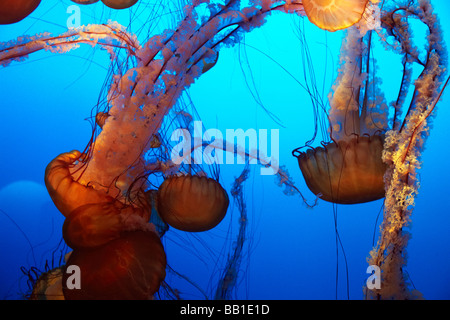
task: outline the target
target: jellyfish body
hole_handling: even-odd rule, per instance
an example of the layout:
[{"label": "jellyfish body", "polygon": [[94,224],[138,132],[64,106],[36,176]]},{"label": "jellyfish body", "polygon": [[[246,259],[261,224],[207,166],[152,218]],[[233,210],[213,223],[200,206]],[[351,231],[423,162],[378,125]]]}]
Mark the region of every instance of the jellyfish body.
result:
[{"label": "jellyfish body", "polygon": [[[115,202],[104,202],[100,203],[87,204],[79,207],[66,217],[63,227],[63,235],[66,242],[71,248],[90,247],[101,245],[106,243],[119,237],[121,232],[125,230],[130,222],[126,220],[133,216],[125,214],[121,210],[123,206]],[[144,225],[144,221],[140,221]]]},{"label": "jellyfish body", "polygon": [[[382,81],[377,78],[370,66],[375,64],[375,59],[371,56],[369,64],[371,33],[366,32],[370,21],[366,19],[348,29],[346,38],[341,49],[341,65],[338,76],[329,96],[330,108],[328,115],[329,123],[328,130],[331,142],[312,150],[296,153],[298,149],[294,150],[293,155],[298,158],[299,165],[309,189],[323,200],[343,204],[352,204],[373,201],[384,197],[384,182],[383,178],[387,166],[383,163],[382,156],[385,137],[384,133],[388,128],[388,108],[383,95],[377,86]],[[370,25],[377,26],[376,22]]]},{"label": "jellyfish body", "polygon": [[[46,185],[54,203],[66,218],[63,228],[63,235],[66,242],[74,251],[67,262],[67,266],[75,265],[80,268],[81,275],[82,289],[64,288],[64,295],[66,299],[149,299],[158,290],[160,282],[164,279],[166,259],[161,242],[152,225],[148,223],[152,206],[143,199],[138,205],[125,204],[97,190],[84,186],[73,180],[70,169],[82,156],[77,150],[60,155],[47,166],[45,180]],[[64,278],[65,282],[69,275],[65,274]]]},{"label": "jellyfish body", "polygon": [[302,2],[307,16],[310,21],[320,28],[330,31],[335,31],[347,28],[360,21],[365,10],[368,0],[303,0]]},{"label": "jellyfish body", "polygon": [[2,0],[0,3],[0,24],[10,24],[15,23],[20,21],[26,17],[30,14],[37,8],[41,1],[42,0]]},{"label": "jellyfish body", "polygon": [[61,267],[58,267],[41,274],[37,280],[29,297],[30,300],[64,300],[62,285],[62,281],[63,271]]},{"label": "jellyfish body", "polygon": [[307,185],[314,194],[319,195],[323,200],[335,203],[346,204],[362,203],[376,200],[384,197],[385,193],[383,176],[387,167],[382,160],[382,156],[384,137],[377,135],[367,136],[355,137],[348,142],[344,141],[333,142],[322,147],[311,149],[304,153],[301,153],[298,157],[299,165],[305,179]]},{"label": "jellyfish body", "polygon": [[71,0],[71,1],[76,3],[79,4],[86,5],[95,3],[99,1],[100,0]]},{"label": "jellyfish body", "polygon": [[134,5],[137,1],[138,0],[101,0],[105,5],[113,9],[125,9],[130,7]]},{"label": "jellyfish body", "polygon": [[78,207],[91,203],[112,202],[113,198],[93,189],[80,184],[74,180],[71,174],[70,169],[80,158],[83,155],[78,151],[73,151],[61,154],[51,161],[46,168],[44,180],[49,194],[58,210],[65,216],[67,216]]},{"label": "jellyfish body", "polygon": [[157,204],[158,212],[162,220],[174,228],[185,231],[196,232],[208,230],[216,226],[225,217],[229,203],[229,199],[227,193],[217,181],[211,178],[187,175],[182,176],[176,176],[167,178],[158,189]]},{"label": "jellyfish body", "polygon": [[166,258],[164,250],[159,238],[154,232],[135,231],[123,233],[120,237],[101,246],[81,248],[74,250],[67,262],[66,267],[74,265],[79,267],[81,288],[71,288],[66,285],[70,280],[71,272],[65,272],[63,278],[63,291],[66,299],[80,300],[93,299],[122,300],[126,299],[141,300],[151,299],[152,295],[158,290],[161,282],[165,276]]}]

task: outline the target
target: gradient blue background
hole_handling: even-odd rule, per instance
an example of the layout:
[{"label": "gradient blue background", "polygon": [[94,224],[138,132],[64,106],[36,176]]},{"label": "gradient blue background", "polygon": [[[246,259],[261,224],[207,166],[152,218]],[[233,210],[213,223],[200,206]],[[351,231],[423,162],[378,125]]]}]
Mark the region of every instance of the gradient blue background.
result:
[{"label": "gradient blue background", "polygon": [[[46,166],[57,154],[75,149],[83,150],[92,134],[88,118],[99,97],[109,66],[109,59],[104,50],[84,46],[67,54],[37,53],[24,62],[0,69],[0,249],[0,299],[20,298],[27,288],[20,266],[42,268],[61,238],[62,216],[53,205],[46,191],[43,180]],[[280,129],[280,163],[285,166],[306,197],[312,202],[315,198],[307,189],[295,158],[291,156],[291,150],[304,144],[312,136],[314,120],[309,96],[295,79],[304,84],[310,72],[304,69],[300,58],[302,45],[296,35],[296,26],[304,20],[276,12],[263,27],[247,34],[243,45],[221,50],[217,65],[190,86],[189,92],[205,128],[232,129]],[[337,258],[332,204],[321,201],[314,209],[307,209],[298,196],[286,196],[276,184],[274,176],[260,176],[258,166],[253,165],[250,178],[245,185],[245,195],[248,208],[248,225],[246,247],[240,268],[235,298],[248,299],[335,299],[337,263],[339,276],[337,299],[347,299],[345,268],[341,249]],[[420,171],[420,191],[412,218],[407,270],[417,289],[428,299],[450,299],[450,211],[448,207],[449,158],[448,133],[450,93],[448,88],[438,107]],[[232,202],[227,217],[215,230],[201,234],[189,234],[170,230],[163,239],[170,266],[190,279],[208,295],[212,296],[217,285],[217,276],[223,268],[238,229],[238,211]],[[372,246],[376,218],[382,206],[382,200],[367,204],[337,207],[338,228],[347,258],[350,299],[362,299],[367,266],[366,259]],[[310,24],[305,17],[306,35],[316,75],[316,86],[326,97],[336,76],[339,48],[344,32],[328,34]],[[0,41],[8,41],[24,34],[31,35],[45,31],[59,34],[66,30],[67,8],[73,2],[47,0],[28,18],[17,24],[0,27]],[[104,22],[110,18],[127,25],[132,20],[132,31],[138,30],[147,17],[142,11],[144,5],[155,5],[141,0],[141,6],[118,13],[105,8],[101,2],[91,6],[81,6],[82,24]],[[384,53],[378,42],[375,56],[379,62],[384,91],[389,102],[395,97],[401,67],[399,57]],[[204,295],[191,284],[169,273],[165,281],[181,292],[183,298],[203,299]],[[450,4],[444,0],[433,0],[432,4],[440,17],[446,43],[450,44]],[[221,165],[221,180],[228,192],[234,178],[243,170],[243,165]],[[252,82],[264,106],[279,118],[282,125],[274,121],[255,101],[248,87],[247,82]],[[416,38],[424,38],[423,28],[417,27]],[[243,50],[247,51],[249,66],[241,59]],[[33,252],[24,235],[28,237],[33,247]]]}]

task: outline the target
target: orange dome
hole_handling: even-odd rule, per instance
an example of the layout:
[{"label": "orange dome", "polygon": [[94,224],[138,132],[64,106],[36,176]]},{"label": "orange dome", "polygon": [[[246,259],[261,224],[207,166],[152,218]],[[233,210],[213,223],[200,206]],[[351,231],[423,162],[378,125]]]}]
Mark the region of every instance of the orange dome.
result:
[{"label": "orange dome", "polygon": [[76,3],[79,4],[87,5],[88,4],[92,4],[97,2],[100,0],[71,0],[71,1]]},{"label": "orange dome", "polygon": [[166,256],[160,238],[153,232],[136,231],[123,233],[120,237],[101,246],[90,248],[80,248],[73,251],[68,260],[66,266],[74,265],[80,267],[81,289],[67,289],[68,279],[72,274],[63,272],[63,290],[65,298],[69,300],[87,300],[91,299],[110,300],[125,299],[140,300],[151,299],[152,295],[158,290],[161,282],[165,278]]},{"label": "orange dome", "polygon": [[361,18],[365,10],[368,0],[304,0],[302,1],[306,15],[311,22],[320,28],[330,31],[335,31],[349,27],[358,22]]},{"label": "orange dome", "polygon": [[183,176],[175,176],[167,178],[161,185],[158,191],[157,204],[158,212],[162,220],[174,228],[185,231],[196,232],[208,230],[216,226],[222,220],[226,213],[229,203],[229,199],[227,193],[217,181],[211,178],[187,175]]},{"label": "orange dome", "polygon": [[20,21],[26,17],[30,14],[37,8],[41,1],[42,0],[0,0],[0,24],[10,24],[15,23]]},{"label": "orange dome", "polygon": [[107,6],[114,9],[125,9],[130,7],[134,5],[137,1],[138,0],[102,0],[103,3]]},{"label": "orange dome", "polygon": [[317,195],[321,194],[321,199],[334,203],[347,204],[363,203],[383,198],[385,194],[383,177],[387,166],[382,162],[382,156],[384,136],[374,135],[369,137],[365,136],[355,137],[348,142],[342,141],[330,143],[324,147],[319,147],[308,151],[297,156],[299,164],[307,185],[312,192]]}]

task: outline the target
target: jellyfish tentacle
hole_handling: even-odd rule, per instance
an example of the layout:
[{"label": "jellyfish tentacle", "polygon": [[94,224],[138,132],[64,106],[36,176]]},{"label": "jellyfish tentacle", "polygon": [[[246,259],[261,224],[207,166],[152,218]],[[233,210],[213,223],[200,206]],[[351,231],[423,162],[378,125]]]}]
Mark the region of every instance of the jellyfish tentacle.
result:
[{"label": "jellyfish tentacle", "polygon": [[[404,271],[407,256],[406,247],[410,238],[410,234],[405,229],[410,223],[415,198],[418,193],[418,187],[417,170],[420,166],[420,158],[427,135],[432,113],[447,83],[442,84],[447,62],[447,53],[442,41],[441,31],[429,1],[422,0],[406,8],[401,8],[405,13],[405,17],[411,15],[416,17],[428,27],[430,34],[427,38],[428,44],[426,58],[423,64],[418,62],[424,69],[415,82],[415,88],[412,100],[404,121],[404,125],[397,130],[391,130],[386,133],[385,151],[382,159],[389,165],[385,175],[386,187],[386,196],[383,222],[380,227],[380,237],[377,244],[370,253],[369,264],[379,266],[381,270],[382,289],[371,290],[368,296],[377,299],[405,299],[420,298],[421,294],[416,290],[411,290],[411,285]],[[394,33],[401,33],[407,35],[408,24],[401,20],[391,20]],[[406,49],[411,48],[410,37],[399,39],[400,44]],[[385,15],[391,17],[393,12],[399,12],[398,8],[394,8]],[[410,54],[405,50],[404,55]]]},{"label": "jellyfish tentacle", "polygon": [[[143,50],[139,52],[141,59],[137,67],[130,70],[118,80],[118,89],[112,87],[109,94],[111,107],[108,112],[111,116],[97,138],[88,166],[78,178],[83,185],[95,181],[94,189],[112,185],[112,180],[121,189],[118,193],[128,191],[136,172],[145,172],[145,163],[140,160],[140,156],[149,150],[150,137],[158,131],[165,116],[184,90],[190,86],[202,73],[203,68],[202,57],[209,52],[212,55],[218,52],[220,46],[233,45],[238,40],[236,36],[243,32],[262,25],[265,16],[274,9],[281,10],[280,4],[287,4],[283,1],[256,2],[250,7],[238,10],[238,1],[231,1],[223,6],[208,4],[211,13],[203,23],[197,24],[195,5],[187,10],[186,17],[175,31],[168,31],[160,38],[151,39],[151,44],[157,44],[159,51],[149,49],[149,55],[145,56]],[[229,38],[225,36],[216,42],[214,37],[220,31],[225,30],[234,36]],[[128,148],[130,139],[134,141],[135,149]],[[113,162],[115,166],[104,166],[108,162]],[[228,31],[227,27],[233,25],[237,27]],[[144,48],[149,47],[145,43]]]},{"label": "jellyfish tentacle", "polygon": [[79,28],[72,29],[58,36],[53,36],[48,33],[43,33],[32,37],[28,36],[21,37],[14,41],[4,43],[0,43],[0,66],[6,66],[15,61],[21,61],[27,58],[29,54],[42,50],[46,50],[52,52],[64,53],[77,48],[81,44],[100,45],[107,49],[112,56],[115,56],[113,49],[117,48],[126,49],[130,56],[135,56],[140,47],[138,40],[127,32],[123,27],[116,23],[112,23],[107,25],[95,25],[83,26]]}]

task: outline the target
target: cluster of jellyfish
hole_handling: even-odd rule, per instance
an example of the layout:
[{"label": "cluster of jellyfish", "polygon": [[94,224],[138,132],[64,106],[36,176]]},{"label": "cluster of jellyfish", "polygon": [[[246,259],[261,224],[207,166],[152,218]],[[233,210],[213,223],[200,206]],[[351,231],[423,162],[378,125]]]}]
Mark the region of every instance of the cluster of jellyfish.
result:
[{"label": "cluster of jellyfish", "polygon": [[[40,34],[0,44],[0,64],[4,67],[25,60],[28,55],[41,50],[62,53],[75,49],[81,42],[108,49],[112,61],[118,58],[116,48],[126,50],[128,58],[134,61],[127,70],[119,69],[111,76],[106,108],[96,114],[96,129],[87,148],[81,152],[76,150],[63,152],[49,163],[45,171],[45,184],[52,200],[65,219],[63,230],[64,241],[71,248],[64,265],[41,275],[34,284],[30,299],[151,299],[158,291],[166,276],[166,255],[161,239],[168,227],[188,232],[202,232],[214,228],[226,216],[231,196],[239,205],[239,211],[246,212],[241,190],[247,174],[246,169],[237,179],[229,196],[216,177],[210,177],[186,163],[173,163],[168,153],[167,138],[159,133],[164,120],[184,91],[217,62],[220,48],[237,44],[242,34],[260,27],[275,13],[306,16],[311,23],[330,32],[347,29],[341,49],[338,74],[329,96],[330,108],[327,115],[329,140],[320,147],[312,148],[308,144],[293,151],[308,188],[320,199],[337,204],[357,204],[384,198],[384,212],[379,241],[370,253],[368,264],[380,267],[383,287],[365,292],[368,299],[410,299],[420,297],[420,293],[411,289],[403,269],[406,264],[406,250],[409,234],[402,231],[408,226],[418,188],[417,173],[432,114],[446,85],[445,78],[447,55],[437,18],[428,0],[407,1],[403,4],[374,0],[325,1],[313,0],[254,0],[245,5],[236,0],[217,1],[195,0],[184,8],[183,17],[175,28],[154,36],[142,44],[120,24],[113,23],[72,28],[60,35]],[[403,71],[397,100],[388,104],[378,85],[372,47],[375,37],[379,37],[386,47],[402,56]],[[1,1],[0,8],[0,24],[10,24],[24,19],[39,6],[41,0]],[[410,37],[410,18],[420,21],[428,30],[426,55],[421,55]],[[237,259],[232,256],[216,298],[227,298],[227,291]],[[134,6],[138,0],[100,0],[108,7],[119,10]],[[277,173],[280,183],[302,195],[281,166]],[[70,287],[73,271],[72,266],[78,266],[82,284],[80,289]],[[163,183],[156,187],[149,181],[156,173],[164,177]],[[417,79],[412,78],[413,65],[423,69]],[[234,256],[238,256],[244,240],[242,236],[235,247]],[[99,0],[71,0],[78,4],[89,5]],[[261,156],[258,160],[263,167],[270,167],[270,161]],[[226,141],[216,141],[216,148],[226,150]],[[414,83],[414,92],[409,96],[407,87]],[[245,232],[245,218],[242,218],[241,231]],[[253,156],[241,150],[243,158]]]}]

